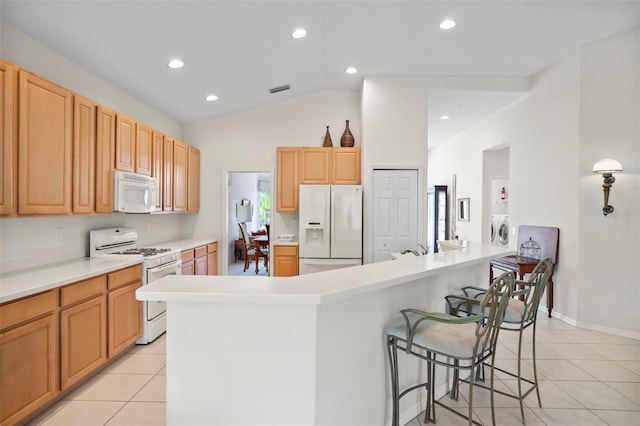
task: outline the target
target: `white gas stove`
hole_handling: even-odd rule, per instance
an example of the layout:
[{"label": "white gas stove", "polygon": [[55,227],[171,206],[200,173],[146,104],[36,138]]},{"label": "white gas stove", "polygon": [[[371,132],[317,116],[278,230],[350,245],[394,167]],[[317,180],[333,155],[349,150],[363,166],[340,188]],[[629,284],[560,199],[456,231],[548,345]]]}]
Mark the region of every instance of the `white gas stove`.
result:
[{"label": "white gas stove", "polygon": [[[138,233],[132,228],[109,228],[90,231],[90,257],[100,257],[123,256],[134,257],[143,260],[143,270],[142,283],[146,285],[164,276],[181,274],[180,248],[169,248],[137,247]],[[136,343],[141,344],[149,343],[166,331],[166,302],[142,302],[143,324],[143,335]]]}]

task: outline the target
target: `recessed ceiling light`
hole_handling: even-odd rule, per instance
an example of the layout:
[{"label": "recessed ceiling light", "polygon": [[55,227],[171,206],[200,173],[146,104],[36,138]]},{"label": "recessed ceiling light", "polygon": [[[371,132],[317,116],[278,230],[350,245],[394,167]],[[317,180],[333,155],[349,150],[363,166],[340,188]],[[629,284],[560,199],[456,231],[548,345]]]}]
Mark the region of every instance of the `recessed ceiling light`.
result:
[{"label": "recessed ceiling light", "polygon": [[307,35],[307,31],[305,29],[299,28],[295,30],[291,35],[294,39],[299,39],[304,37]]},{"label": "recessed ceiling light", "polygon": [[344,71],[349,74],[354,74],[358,72],[357,68],[353,67],[349,67]]},{"label": "recessed ceiling light", "polygon": [[451,118],[447,115],[443,115],[439,118],[442,120],[448,120]]},{"label": "recessed ceiling light", "polygon": [[184,62],[179,59],[173,59],[169,61],[167,65],[171,68],[176,69],[181,68],[184,66]]},{"label": "recessed ceiling light", "polygon": [[456,26],[456,22],[454,20],[450,19],[446,19],[442,21],[441,21],[439,25],[439,28],[444,30],[448,30],[453,28]]},{"label": "recessed ceiling light", "polygon": [[215,94],[211,94],[206,97],[207,102],[208,101],[214,101],[218,99],[218,96],[214,95]]}]

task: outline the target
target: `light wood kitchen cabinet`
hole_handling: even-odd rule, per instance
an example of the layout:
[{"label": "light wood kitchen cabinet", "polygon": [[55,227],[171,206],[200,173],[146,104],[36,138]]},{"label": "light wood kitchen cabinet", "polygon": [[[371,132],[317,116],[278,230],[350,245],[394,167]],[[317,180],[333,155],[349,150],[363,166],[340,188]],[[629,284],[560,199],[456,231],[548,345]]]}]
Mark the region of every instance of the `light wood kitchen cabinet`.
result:
[{"label": "light wood kitchen cabinet", "polygon": [[187,211],[191,213],[195,213],[199,212],[199,203],[200,187],[199,183],[200,171],[200,151],[196,148],[189,146],[188,157],[188,169],[187,192]]},{"label": "light wood kitchen cabinet", "polygon": [[86,377],[107,361],[107,275],[93,278],[64,287],[60,289],[61,302],[60,323],[60,344],[61,362],[60,375],[61,387],[63,391]]},{"label": "light wood kitchen cabinet", "polygon": [[135,292],[142,284],[142,271],[141,264],[108,274],[108,285],[109,291],[107,296],[108,324],[108,354],[110,358],[126,349],[140,338],[142,333],[142,306],[140,301],[136,300]]},{"label": "light wood kitchen cabinet", "polygon": [[218,275],[218,244],[219,243],[215,242],[207,245],[207,275]]},{"label": "light wood kitchen cabinet", "polygon": [[73,121],[73,155],[72,210],[73,214],[89,214],[95,211],[95,160],[96,138],[96,105],[93,101],[75,94],[74,98]]},{"label": "light wood kitchen cabinet", "polygon": [[115,157],[115,169],[120,171],[131,172],[135,172],[136,139],[136,122],[133,120],[121,114],[117,114],[116,121],[116,134]]},{"label": "light wood kitchen cabinet", "polygon": [[298,211],[298,148],[294,147],[277,147],[276,186],[277,190],[276,211],[280,213],[289,213]]},{"label": "light wood kitchen cabinet", "polygon": [[298,246],[273,245],[273,275],[279,277],[294,276],[298,276]]},{"label": "light wood kitchen cabinet", "polygon": [[155,209],[159,211],[163,209],[163,197],[164,193],[163,188],[164,181],[163,180],[163,160],[164,138],[164,134],[153,130],[152,137],[152,163],[151,176],[156,178],[158,189]]},{"label": "light wood kitchen cabinet", "polygon": [[361,153],[360,148],[330,148],[331,156],[331,176],[330,180],[331,184],[346,185],[348,184],[357,185],[361,184]]},{"label": "light wood kitchen cabinet", "polygon": [[135,172],[144,175],[151,176],[152,170],[152,163],[153,159],[152,152],[152,129],[140,123],[136,123],[135,154]]},{"label": "light wood kitchen cabinet", "polygon": [[26,71],[19,70],[19,112],[18,155],[18,214],[67,214],[71,212],[71,181],[73,98],[72,92]]},{"label": "light wood kitchen cabinet", "polygon": [[195,275],[195,253],[194,249],[188,249],[190,250],[185,250],[181,252],[181,259],[182,263],[181,270],[182,275]]},{"label": "light wood kitchen cabinet", "polygon": [[299,148],[299,184],[331,184],[331,158],[332,150],[325,148]]},{"label": "light wood kitchen cabinet", "polygon": [[163,163],[162,176],[163,180],[162,189],[162,211],[173,211],[173,172],[174,168],[173,165],[174,139],[166,136],[165,135],[163,145]]},{"label": "light wood kitchen cabinet", "polygon": [[95,163],[95,213],[113,213],[113,164],[116,135],[116,113],[112,110],[98,104],[96,116],[96,140]]},{"label": "light wood kitchen cabinet", "polygon": [[194,269],[195,275],[207,275],[208,270],[207,269],[207,247],[205,246],[195,248],[195,262]]},{"label": "light wood kitchen cabinet", "polygon": [[12,215],[16,214],[17,175],[17,101],[18,94],[17,85],[18,81],[17,74],[17,68],[7,62],[0,60],[0,135],[2,138],[0,145],[0,165],[2,168],[2,173],[0,176],[0,215]]},{"label": "light wood kitchen cabinet", "polygon": [[180,141],[174,139],[173,162],[173,211],[180,212],[187,212],[187,200],[188,168],[189,146]]},{"label": "light wood kitchen cabinet", "polygon": [[59,394],[59,363],[58,310],[58,289],[0,305],[0,317],[2,321],[0,332],[0,425],[16,424]]}]

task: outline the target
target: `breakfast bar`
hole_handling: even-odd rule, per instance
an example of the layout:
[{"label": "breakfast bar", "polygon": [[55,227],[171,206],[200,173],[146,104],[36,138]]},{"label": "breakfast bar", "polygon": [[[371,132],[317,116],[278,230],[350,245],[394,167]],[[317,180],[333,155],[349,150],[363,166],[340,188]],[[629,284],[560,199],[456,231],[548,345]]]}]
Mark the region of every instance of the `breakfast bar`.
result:
[{"label": "breakfast bar", "polygon": [[[385,345],[385,329],[400,318],[398,310],[409,307],[443,312],[444,296],[466,285],[486,282],[486,269],[492,259],[511,254],[511,250],[484,244],[470,242],[462,249],[421,256],[406,255],[394,260],[294,277],[188,276],[167,276],[137,290],[138,300],[167,301],[167,425],[386,425],[390,418],[390,394],[388,366]],[[405,424],[423,409],[423,401],[418,393],[402,400],[400,421]],[[418,382],[421,372],[416,363],[400,364],[402,385]],[[441,371],[436,383],[440,396],[446,391],[446,375]]]}]

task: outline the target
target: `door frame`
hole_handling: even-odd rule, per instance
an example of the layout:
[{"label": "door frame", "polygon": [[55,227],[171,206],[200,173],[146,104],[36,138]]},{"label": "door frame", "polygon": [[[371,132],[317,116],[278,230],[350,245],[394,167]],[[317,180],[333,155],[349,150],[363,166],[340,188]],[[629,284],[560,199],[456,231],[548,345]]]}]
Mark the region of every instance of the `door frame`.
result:
[{"label": "door frame", "polygon": [[424,167],[418,164],[412,165],[378,165],[374,164],[369,167],[369,178],[371,193],[367,196],[368,200],[367,204],[369,213],[367,219],[367,246],[366,257],[362,263],[370,263],[373,258],[374,243],[373,238],[374,193],[374,172],[378,170],[404,171],[409,170],[417,170],[417,189],[418,193],[417,202],[417,211],[418,225],[417,230],[418,236],[417,241],[422,244],[426,243],[426,237],[425,230],[426,218],[424,212],[424,207],[426,195],[424,177]]},{"label": "door frame", "polygon": [[[229,190],[230,177],[232,173],[269,173],[271,177],[271,193],[272,201],[275,199],[275,187],[273,179],[275,175],[273,168],[262,168],[255,167],[251,168],[224,168],[222,172],[222,201],[221,205],[222,211],[221,213],[222,223],[221,229],[225,230],[221,234],[221,240],[218,246],[219,256],[223,261],[221,265],[219,263],[219,275],[225,276],[228,275],[229,253],[229,245],[230,241],[228,233],[229,213]],[[274,216],[273,203],[272,203],[271,222],[273,223]],[[270,263],[269,270],[271,270],[271,265]],[[269,261],[271,264],[271,256]]]}]

